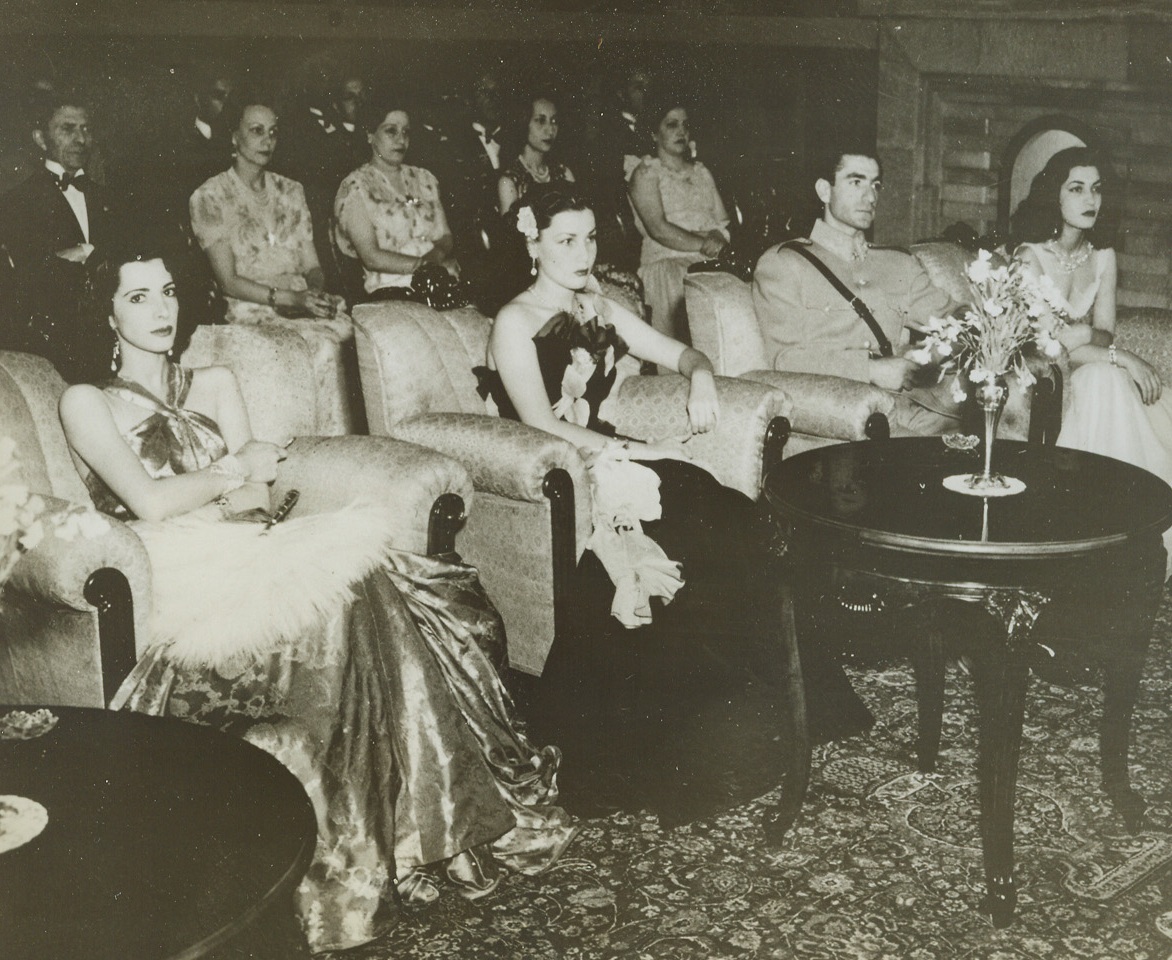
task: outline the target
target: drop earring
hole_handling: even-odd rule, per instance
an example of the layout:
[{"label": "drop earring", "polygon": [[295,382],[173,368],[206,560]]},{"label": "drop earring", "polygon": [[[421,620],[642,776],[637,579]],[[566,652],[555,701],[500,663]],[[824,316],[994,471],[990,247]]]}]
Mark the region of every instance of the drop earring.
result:
[{"label": "drop earring", "polygon": [[113,349],[110,367],[112,373],[117,373],[119,368],[121,351],[120,350],[120,342],[116,337]]},{"label": "drop earring", "polygon": [[537,266],[537,262],[536,258],[531,258],[531,276],[537,276],[538,271]]}]

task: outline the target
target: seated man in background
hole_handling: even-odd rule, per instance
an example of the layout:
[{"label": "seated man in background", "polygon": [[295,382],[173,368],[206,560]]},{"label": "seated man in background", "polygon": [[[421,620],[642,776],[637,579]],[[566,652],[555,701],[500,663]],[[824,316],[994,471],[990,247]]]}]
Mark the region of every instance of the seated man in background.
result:
[{"label": "seated man in background", "polygon": [[905,251],[868,245],[864,233],[874,222],[881,181],[881,169],[872,149],[857,147],[829,152],[813,186],[824,208],[808,237],[769,249],[758,261],[753,280],[753,298],[769,361],[778,370],[836,375],[873,384],[897,394],[892,429],[894,435],[935,435],[959,428],[959,404],[951,398],[947,383],[935,384],[937,369],[925,368],[902,356],[910,332],[920,329],[931,316],[943,316],[957,306],[948,294],[934,287],[920,264]]},{"label": "seated man in background", "polygon": [[32,138],[43,155],[43,165],[0,199],[0,241],[6,249],[12,265],[11,313],[2,327],[0,347],[34,353],[48,358],[70,384],[93,379],[95,358],[109,356],[113,343],[110,331],[85,322],[84,302],[86,262],[96,263],[114,228],[110,199],[104,187],[85,175],[93,143],[87,110],[80,98],[62,91],[37,91],[32,112]]}]

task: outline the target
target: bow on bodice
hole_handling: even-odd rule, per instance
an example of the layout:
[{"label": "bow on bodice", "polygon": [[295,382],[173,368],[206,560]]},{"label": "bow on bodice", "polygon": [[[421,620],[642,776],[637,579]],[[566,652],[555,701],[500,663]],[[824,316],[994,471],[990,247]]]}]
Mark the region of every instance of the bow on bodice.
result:
[{"label": "bow on bodice", "polygon": [[[192,370],[172,364],[168,371],[166,399],[160,399],[138,384],[117,377],[103,384],[103,392],[149,411],[149,415],[122,434],[128,445],[142,463],[147,473],[155,479],[177,475],[205,468],[228,453],[226,444],[215,421],[205,415],[184,408],[193,377]],[[132,519],[131,512],[96,474],[91,473],[86,480],[96,507],[119,518]]]}]

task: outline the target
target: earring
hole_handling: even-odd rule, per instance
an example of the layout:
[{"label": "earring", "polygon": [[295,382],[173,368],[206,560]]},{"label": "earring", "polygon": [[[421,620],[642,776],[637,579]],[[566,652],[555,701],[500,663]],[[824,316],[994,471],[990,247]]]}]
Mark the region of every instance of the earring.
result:
[{"label": "earring", "polygon": [[120,350],[120,342],[116,337],[113,349],[110,368],[112,372],[117,373],[119,368],[121,351]]},{"label": "earring", "polygon": [[538,272],[537,266],[537,262],[536,258],[531,258],[531,270],[530,272],[532,276],[536,276]]},{"label": "earring", "polygon": [[173,359],[173,348],[169,348],[166,353],[166,355],[169,360]]}]

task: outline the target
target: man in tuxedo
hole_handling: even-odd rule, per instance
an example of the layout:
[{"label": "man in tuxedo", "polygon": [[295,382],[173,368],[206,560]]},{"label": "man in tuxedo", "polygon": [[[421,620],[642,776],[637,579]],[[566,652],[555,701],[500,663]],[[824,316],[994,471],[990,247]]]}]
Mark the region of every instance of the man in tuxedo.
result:
[{"label": "man in tuxedo", "polygon": [[115,227],[108,191],[85,175],[93,144],[87,109],[79,98],[61,92],[45,93],[34,111],[32,137],[43,156],[43,165],[0,199],[0,238],[12,263],[13,311],[3,324],[3,344],[9,348],[40,354],[51,360],[67,382],[79,382],[93,378],[100,365],[94,359],[112,349],[112,335],[106,325],[93,322],[84,309],[85,271],[98,263]]},{"label": "man in tuxedo", "polygon": [[209,178],[227,169],[231,161],[231,145],[228,132],[222,129],[221,116],[225,102],[231,93],[234,83],[229,71],[217,65],[208,65],[199,70],[193,96],[195,113],[184,135],[177,145],[174,162],[175,187],[182,196],[182,212],[186,215],[186,205],[191,193]]}]

